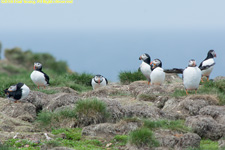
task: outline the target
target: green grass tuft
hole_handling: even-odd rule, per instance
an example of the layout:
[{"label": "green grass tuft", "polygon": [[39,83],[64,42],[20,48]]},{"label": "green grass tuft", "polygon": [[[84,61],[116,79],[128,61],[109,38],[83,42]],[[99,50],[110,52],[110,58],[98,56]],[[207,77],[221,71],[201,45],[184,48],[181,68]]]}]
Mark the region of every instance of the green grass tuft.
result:
[{"label": "green grass tuft", "polygon": [[124,72],[120,72],[119,75],[119,79],[122,84],[130,84],[132,82],[140,80],[146,80],[146,77],[139,71],[134,72],[128,71],[122,71]]},{"label": "green grass tuft", "polygon": [[75,110],[77,114],[77,118],[81,126],[86,126],[94,123],[95,124],[103,122],[107,121],[106,120],[109,116],[109,114],[106,109],[106,104],[103,102],[97,99],[87,99],[83,100],[79,100],[76,104],[76,106]]},{"label": "green grass tuft", "polygon": [[141,128],[139,129],[138,129],[134,131],[130,132],[128,139],[128,141],[132,144],[136,145],[138,147],[146,147],[144,146],[153,147],[158,147],[159,145],[159,143],[155,138],[153,133],[150,129],[146,128]]}]

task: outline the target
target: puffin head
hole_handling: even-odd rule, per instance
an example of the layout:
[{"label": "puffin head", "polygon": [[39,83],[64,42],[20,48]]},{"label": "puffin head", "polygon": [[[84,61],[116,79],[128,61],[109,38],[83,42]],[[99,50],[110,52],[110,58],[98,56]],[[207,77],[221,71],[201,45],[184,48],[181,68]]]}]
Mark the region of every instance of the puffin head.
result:
[{"label": "puffin head", "polygon": [[101,75],[97,75],[94,77],[94,81],[99,84],[103,81],[103,76]]},{"label": "puffin head", "polygon": [[160,59],[154,59],[150,64],[152,70],[156,68],[157,67],[162,67],[162,63]]},{"label": "puffin head", "polygon": [[38,62],[35,62],[34,64],[34,68],[32,69],[37,70],[42,70],[42,64]]},{"label": "puffin head", "polygon": [[150,64],[151,59],[149,55],[146,53],[142,54],[139,58],[139,60],[142,60],[148,64]]},{"label": "puffin head", "polygon": [[216,54],[214,50],[209,50],[208,55],[208,57],[212,58],[216,57]]},{"label": "puffin head", "polygon": [[196,67],[196,61],[194,59],[190,59],[192,60],[189,60],[188,66],[191,67]]}]

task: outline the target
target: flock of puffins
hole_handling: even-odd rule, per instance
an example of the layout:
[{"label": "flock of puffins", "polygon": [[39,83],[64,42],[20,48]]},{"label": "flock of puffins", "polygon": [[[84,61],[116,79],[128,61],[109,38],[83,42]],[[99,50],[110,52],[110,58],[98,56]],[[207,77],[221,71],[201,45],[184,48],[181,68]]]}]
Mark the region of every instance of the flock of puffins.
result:
[{"label": "flock of puffins", "polygon": [[[212,71],[215,64],[214,59],[215,56],[216,58],[216,54],[214,50],[209,50],[207,56],[201,63],[198,67],[196,64],[196,61],[193,59],[190,60],[187,67],[184,69],[179,69],[175,68],[171,69],[162,69],[162,63],[160,59],[154,59],[152,62],[149,55],[145,53],[139,57],[139,60],[143,60],[139,68],[148,81],[148,84],[157,85],[162,85],[165,79],[165,73],[181,73],[183,76],[183,82],[185,90],[187,95],[189,90],[195,90],[196,94],[198,88],[201,81],[203,76],[207,76],[207,81],[209,81],[209,77]],[[9,88],[4,90],[5,93],[9,99],[16,103],[20,100],[24,99],[28,96],[30,92],[30,88],[26,85],[23,83],[18,83],[18,84],[10,86]],[[31,79],[36,86],[37,84],[37,88],[41,87],[45,87],[49,85],[49,81],[50,79],[48,75],[42,71],[42,64],[37,62],[35,63],[34,64],[34,69],[30,76]],[[91,79],[91,83],[93,90],[94,90],[100,87],[106,86],[108,84],[108,80],[104,77],[101,75],[96,75]]]}]

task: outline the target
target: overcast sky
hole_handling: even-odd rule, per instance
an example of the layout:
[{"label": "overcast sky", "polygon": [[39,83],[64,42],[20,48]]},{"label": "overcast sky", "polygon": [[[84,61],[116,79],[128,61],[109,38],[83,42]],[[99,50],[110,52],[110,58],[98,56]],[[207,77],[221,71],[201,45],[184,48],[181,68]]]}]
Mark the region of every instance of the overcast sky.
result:
[{"label": "overcast sky", "polygon": [[[30,49],[36,52],[48,52],[53,54],[57,59],[61,59],[67,61],[71,68],[75,71],[81,72],[100,73],[107,75],[115,81],[119,71],[126,70],[136,70],[140,64],[138,57],[145,52],[150,53],[153,59],[157,57],[163,59],[163,66],[168,68],[173,67],[185,67],[188,60],[192,58],[197,59],[198,65],[205,57],[209,49],[215,49],[218,57],[216,60],[217,63],[213,77],[220,75],[225,75],[225,64],[225,41],[225,0],[190,0],[186,1],[178,0],[105,0],[74,0],[73,4],[4,4],[0,3],[0,40],[3,44],[3,48],[12,48],[16,46],[20,47],[24,50]],[[94,61],[97,65],[95,66],[91,65]],[[110,72],[109,68],[113,69],[114,73]],[[105,68],[99,68],[102,64]]]}]

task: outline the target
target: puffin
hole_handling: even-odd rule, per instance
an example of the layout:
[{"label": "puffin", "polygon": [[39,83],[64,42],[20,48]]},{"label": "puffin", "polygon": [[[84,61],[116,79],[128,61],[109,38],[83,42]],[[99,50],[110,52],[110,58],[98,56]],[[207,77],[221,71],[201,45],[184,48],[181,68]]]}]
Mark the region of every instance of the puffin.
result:
[{"label": "puffin", "polygon": [[146,53],[142,54],[139,58],[139,60],[142,60],[142,62],[139,68],[140,68],[141,71],[143,75],[147,78],[148,82],[148,86],[149,85],[151,81],[150,76],[152,69],[151,71],[151,67],[150,64],[151,60],[150,56]]},{"label": "puffin", "polygon": [[108,80],[103,76],[98,74],[99,75],[95,75],[91,80],[91,84],[93,89],[94,90],[98,88],[106,86],[108,84]]},{"label": "puffin", "polygon": [[[209,77],[213,69],[215,64],[214,59],[215,56],[216,58],[216,54],[214,50],[209,50],[207,54],[207,57],[200,63],[199,67],[200,69],[205,67],[206,66],[211,66],[204,70],[202,70],[202,77],[205,76],[207,77],[207,81],[209,81]],[[201,77],[201,81],[203,82],[203,80]]]},{"label": "puffin", "polygon": [[37,86],[39,90],[39,87],[42,87],[40,86],[44,87],[48,86],[50,84],[49,81],[50,79],[48,75],[42,71],[42,64],[38,62],[35,62],[34,64],[34,68],[33,68],[34,70],[31,74],[30,76],[32,80],[34,83],[34,84],[38,85]]},{"label": "puffin", "polygon": [[187,96],[188,95],[188,91],[191,90],[195,90],[195,93],[197,93],[197,90],[199,86],[201,80],[202,72],[199,68],[199,67],[196,66],[196,61],[193,59],[192,58],[189,62],[188,67],[183,70],[183,81],[184,87],[186,91]]},{"label": "puffin", "polygon": [[165,77],[165,73],[163,69],[162,68],[162,63],[160,59],[155,59],[150,63],[151,67],[151,71],[152,70],[150,75],[151,83],[151,84],[156,85],[162,85],[163,81],[164,83]]},{"label": "puffin", "polygon": [[14,102],[15,103],[16,103],[20,100],[24,99],[29,95],[30,91],[29,87],[23,83],[18,83],[18,84],[10,86],[10,87],[4,90],[4,92],[7,96],[7,98]]}]

